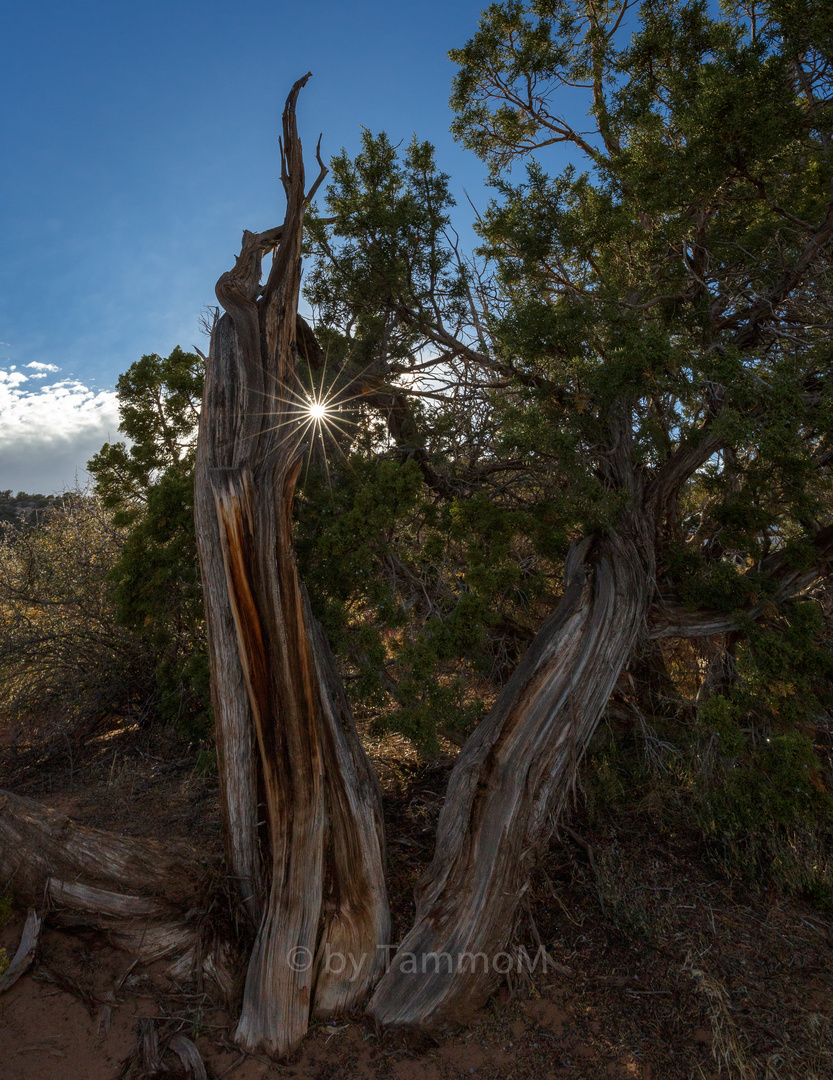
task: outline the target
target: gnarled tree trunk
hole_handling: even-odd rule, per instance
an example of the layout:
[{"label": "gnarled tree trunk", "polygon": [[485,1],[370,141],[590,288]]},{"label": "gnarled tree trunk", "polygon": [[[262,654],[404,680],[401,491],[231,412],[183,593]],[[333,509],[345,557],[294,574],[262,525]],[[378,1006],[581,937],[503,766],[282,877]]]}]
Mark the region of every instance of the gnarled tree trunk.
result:
[{"label": "gnarled tree trunk", "polygon": [[[283,178],[288,204],[283,227],[259,234],[246,232],[235,268],[218,279],[217,295],[226,312],[215,328],[208,365],[200,430],[196,484],[197,528],[206,601],[220,771],[230,862],[241,883],[245,904],[260,924],[250,959],[237,1037],[242,1047],[281,1056],[293,1049],[307,1028],[311,1011],[327,1013],[355,1006],[377,979],[390,929],[383,869],[383,842],[379,786],[361,747],[326,639],[315,621],[297,573],[292,544],[292,500],[302,457],[303,405],[294,370],[302,224],[306,202],[303,164],[293,108],[305,78],[294,85],[284,112]],[[275,251],[266,287],[260,285],[261,257]]]},{"label": "gnarled tree trunk", "polygon": [[[667,637],[695,637],[735,630],[734,617],[724,612],[688,610],[658,593],[654,549],[658,497],[668,487],[676,489],[711,451],[707,440],[693,452],[686,446],[650,484],[642,483],[628,461],[628,440],[622,439],[613,460],[617,485],[631,490],[633,509],[624,515],[620,531],[605,537],[586,538],[572,547],[565,565],[565,595],[535,639],[491,711],[468,740],[456,762],[440,817],[434,859],[418,887],[415,921],[371,999],[369,1011],[381,1025],[431,1028],[479,1006],[501,977],[493,960],[504,950],[514,928],[514,918],[536,857],[565,804],[581,757],[600,720],[621,671],[640,648]],[[819,531],[814,541],[815,565],[797,570],[782,551],[761,563],[760,575],[777,584],[780,599],[800,593],[829,568],[833,553],[833,526]],[[750,605],[746,614],[758,619],[761,609]]]},{"label": "gnarled tree trunk", "polygon": [[502,975],[495,958],[505,949],[535,860],[569,794],[581,758],[605,708],[616,681],[643,630],[653,577],[640,545],[620,534],[601,539],[585,539],[573,546],[565,566],[565,595],[537,636],[493,708],[467,742],[457,760],[440,817],[433,861],[418,887],[416,919],[375,992],[368,1010],[380,1024],[395,1026],[429,1027],[464,1014],[483,1001]]}]

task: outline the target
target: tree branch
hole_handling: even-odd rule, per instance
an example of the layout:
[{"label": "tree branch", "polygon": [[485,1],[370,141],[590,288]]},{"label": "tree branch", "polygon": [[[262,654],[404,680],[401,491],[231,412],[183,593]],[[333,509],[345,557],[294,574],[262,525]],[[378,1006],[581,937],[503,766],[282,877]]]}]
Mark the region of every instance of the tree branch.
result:
[{"label": "tree branch", "polygon": [[768,293],[755,304],[721,320],[714,328],[715,334],[743,325],[731,343],[739,348],[750,348],[759,342],[766,323],[774,318],[777,307],[787,299],[802,279],[805,273],[833,237],[833,202],[831,202],[824,219],[808,241],[798,259],[784,273]]},{"label": "tree branch", "polygon": [[[759,581],[778,581],[778,588],[774,597],[761,604],[750,605],[742,611],[747,618],[760,619],[770,604],[785,601],[799,595],[817,580],[828,573],[833,556],[833,524],[819,531],[813,540],[817,560],[810,569],[798,570],[790,566],[786,554],[780,551],[764,559],[756,576]],[[690,611],[674,599],[660,597],[652,606],[648,615],[648,639],[703,637],[739,629],[737,613],[713,611]]]}]

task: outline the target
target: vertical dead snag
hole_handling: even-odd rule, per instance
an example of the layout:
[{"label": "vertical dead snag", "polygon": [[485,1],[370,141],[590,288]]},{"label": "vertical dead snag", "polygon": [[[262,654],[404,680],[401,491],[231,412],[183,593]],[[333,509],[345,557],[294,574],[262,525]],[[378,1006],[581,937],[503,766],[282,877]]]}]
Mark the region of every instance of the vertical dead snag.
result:
[{"label": "vertical dead snag", "polygon": [[[206,600],[214,704],[229,861],[248,910],[260,925],[250,960],[237,1039],[244,1048],[281,1056],[292,1050],[307,1029],[311,1011],[327,1013],[356,1005],[378,976],[390,927],[383,871],[383,842],[379,786],[361,747],[326,639],[314,618],[297,572],[292,541],[292,502],[303,451],[295,365],[303,217],[308,200],[294,107],[307,75],[292,87],[283,115],[282,178],[288,204],[283,226],[258,234],[246,231],[235,267],[220,277],[215,292],[225,311],[213,333],[201,419],[196,482],[197,531]],[[267,252],[274,252],[267,283],[261,288],[261,261]]]}]

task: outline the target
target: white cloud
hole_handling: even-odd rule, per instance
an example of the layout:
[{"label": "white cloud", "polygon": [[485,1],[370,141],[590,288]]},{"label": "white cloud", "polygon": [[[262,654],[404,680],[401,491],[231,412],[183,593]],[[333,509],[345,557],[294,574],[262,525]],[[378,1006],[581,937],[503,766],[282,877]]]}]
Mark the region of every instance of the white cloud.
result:
[{"label": "white cloud", "polygon": [[29,380],[30,377],[13,369],[8,371],[0,370],[0,403],[3,399],[4,388],[15,387],[24,382]]},{"label": "white cloud", "polygon": [[[45,377],[45,371],[29,376],[17,371],[0,369],[0,488],[43,493],[49,493],[86,482],[85,464],[104,443],[118,438],[118,411],[116,394],[112,391],[94,391],[76,380],[66,379],[29,389],[22,385],[31,379]],[[57,370],[53,365],[30,364],[26,366]]]},{"label": "white cloud", "polygon": [[34,361],[24,366],[27,368],[42,372],[49,372],[54,373],[60,371],[60,367],[53,364],[48,364]]}]

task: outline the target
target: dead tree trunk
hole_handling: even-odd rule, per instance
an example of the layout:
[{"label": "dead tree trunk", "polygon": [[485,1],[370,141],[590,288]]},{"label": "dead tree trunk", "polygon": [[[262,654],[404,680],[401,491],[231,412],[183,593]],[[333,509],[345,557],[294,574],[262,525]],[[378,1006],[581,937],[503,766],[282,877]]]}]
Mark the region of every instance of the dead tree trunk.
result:
[{"label": "dead tree trunk", "polygon": [[619,676],[643,630],[653,578],[637,544],[618,535],[574,544],[566,562],[564,598],[540,631],[490,713],[469,738],[455,765],[440,818],[433,862],[418,887],[416,919],[368,1006],[372,1016],[382,1025],[428,1027],[466,1013],[481,1003],[501,977],[501,955],[513,930],[516,912],[536,858],[569,794],[581,758]]},{"label": "dead tree trunk", "polygon": [[[283,116],[283,176],[288,205],[283,226],[256,235],[247,231],[234,269],[219,279],[216,292],[226,312],[215,327],[206,375],[195,484],[197,534],[204,588],[228,863],[257,932],[250,958],[237,1037],[243,1047],[281,1056],[293,1050],[307,1028],[311,1012],[327,1014],[356,1006],[379,977],[390,927],[383,866],[384,850],[380,793],[376,777],[362,749],[333,658],[298,577],[292,545],[292,501],[302,456],[303,403],[294,371],[303,214],[308,201],[294,107],[306,77],[293,86]],[[52,921],[98,928],[144,962],[168,958],[176,975],[186,975],[198,964],[228,992],[232,984],[226,942],[204,940],[202,918],[208,905],[211,874],[198,855],[187,848],[119,837],[81,826],[26,799],[0,791],[0,883],[11,884],[18,899],[50,907]],[[275,252],[266,286],[261,288],[261,260],[267,252]]]},{"label": "dead tree trunk", "polygon": [[168,960],[172,973],[181,977],[193,974],[198,965],[228,994],[233,986],[228,943],[204,937],[202,921],[214,868],[188,846],[124,837],[80,825],[63,815],[10,792],[0,792],[0,882],[13,888],[16,901],[49,912],[52,925],[82,926],[101,931],[116,945],[145,963]]},{"label": "dead tree trunk", "polygon": [[[296,569],[292,541],[292,501],[304,449],[301,440],[305,410],[295,373],[296,329],[303,216],[306,204],[302,153],[295,122],[295,102],[306,77],[294,85],[283,116],[283,176],[288,206],[283,226],[257,235],[246,231],[236,266],[217,281],[217,296],[226,312],[215,327],[208,366],[200,430],[196,483],[197,529],[206,604],[220,771],[230,862],[240,882],[246,907],[260,923],[249,964],[237,1037],[242,1047],[281,1056],[292,1050],[306,1031],[311,1011],[327,1013],[355,1006],[377,978],[390,928],[384,880],[380,797],[376,779],[360,744],[326,639],[314,619]],[[261,288],[261,260],[268,251],[275,252],[266,286]]]}]

